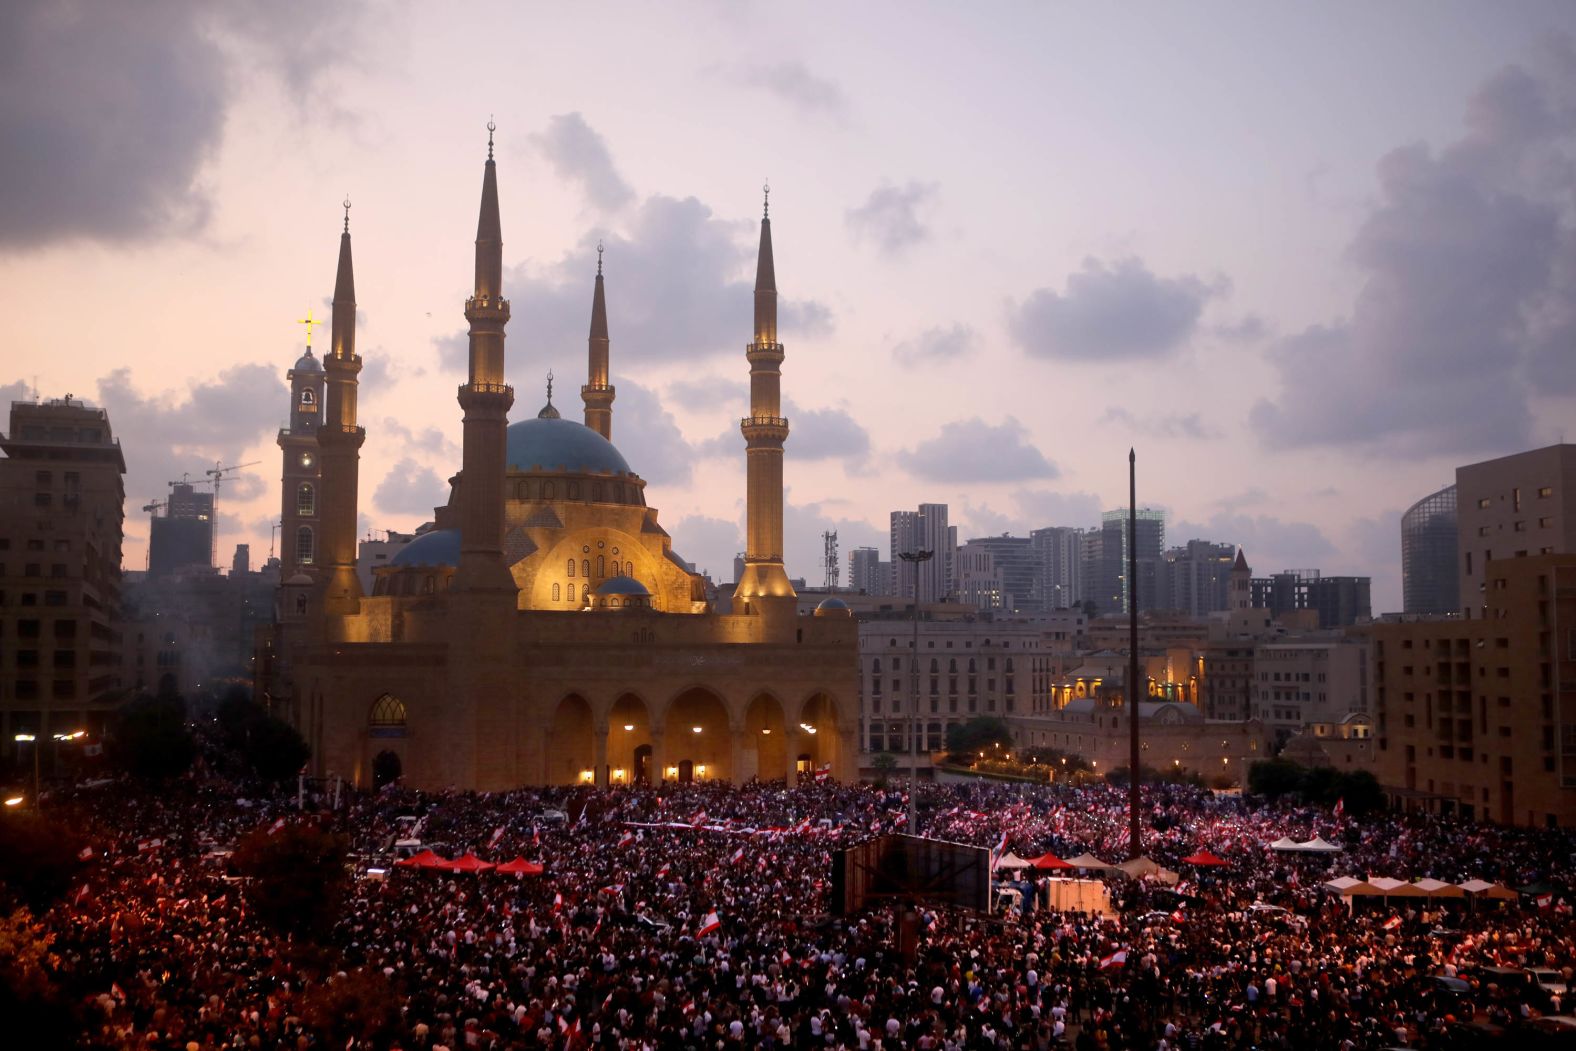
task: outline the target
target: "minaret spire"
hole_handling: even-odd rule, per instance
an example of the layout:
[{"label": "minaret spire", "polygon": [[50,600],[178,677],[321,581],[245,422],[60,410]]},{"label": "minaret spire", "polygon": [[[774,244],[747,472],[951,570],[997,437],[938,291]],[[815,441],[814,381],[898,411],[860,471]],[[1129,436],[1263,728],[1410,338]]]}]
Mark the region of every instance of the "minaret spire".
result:
[{"label": "minaret spire", "polygon": [[[780,369],[785,353],[777,338],[777,295],[769,213],[769,184],[766,184],[754,296],[754,340],[745,350],[750,366],[750,414],[740,422],[747,450],[747,547],[744,573],[735,590],[735,610],[742,612],[757,604],[766,609],[782,599],[793,599],[796,594],[786,574],[783,561],[783,446],[789,432],[788,420],[781,415]],[[794,611],[791,603],[787,603],[787,613]]]},{"label": "minaret spire", "polygon": [[331,316],[331,346],[323,361],[326,378],[326,403],[322,426],[316,432],[321,455],[321,526],[316,558],[323,568],[323,610],[331,619],[358,613],[362,594],[356,571],[356,536],[360,449],[365,440],[365,429],[358,425],[357,398],[362,361],[355,350],[356,310],[351,239],[348,224],[350,204],[348,195],[342,205],[346,213],[340,241]]},{"label": "minaret spire", "polygon": [[475,247],[475,291],[465,304],[465,315],[470,325],[468,382],[459,388],[458,399],[464,411],[462,462],[459,499],[461,510],[461,557],[453,586],[460,591],[512,591],[515,585],[502,556],[507,413],[513,402],[513,389],[504,382],[504,330],[510,315],[508,302],[502,295],[502,242],[493,136],[496,126],[491,120]]},{"label": "minaret spire", "polygon": [[584,424],[611,441],[611,407],[615,397],[615,389],[609,382],[609,338],[602,267],[603,246],[600,240],[597,246],[598,257],[588,344],[588,381],[582,388],[582,398],[585,406]]}]

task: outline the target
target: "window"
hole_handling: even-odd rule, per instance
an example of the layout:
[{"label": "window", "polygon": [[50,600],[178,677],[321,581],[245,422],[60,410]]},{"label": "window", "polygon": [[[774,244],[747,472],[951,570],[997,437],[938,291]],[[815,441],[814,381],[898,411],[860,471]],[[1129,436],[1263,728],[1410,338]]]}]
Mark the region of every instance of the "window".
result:
[{"label": "window", "polygon": [[1477,505],[1479,509],[1488,509],[1491,505],[1491,498],[1480,498]]},{"label": "window", "polygon": [[576,595],[576,585],[570,584],[567,588],[567,601],[571,604],[575,603]]},{"label": "window", "polygon": [[562,589],[560,583],[554,583],[552,586],[552,601],[557,602],[562,600]]},{"label": "window", "polygon": [[297,514],[303,516],[310,516],[315,515],[315,487],[309,483],[302,483],[297,489]]},{"label": "window", "polygon": [[1553,492],[1552,487],[1545,486],[1538,489],[1537,494],[1539,498],[1550,498]]},{"label": "window", "polygon": [[383,694],[374,703],[369,714],[369,726],[375,729],[402,728],[407,725],[407,712],[402,702],[390,694]]},{"label": "window", "polygon": [[599,554],[597,558],[597,574],[599,578],[605,576],[605,560],[604,556]]},{"label": "window", "polygon": [[581,561],[581,576],[589,578],[591,576],[590,567],[590,561],[588,558]]},{"label": "window", "polygon": [[571,578],[576,577],[577,561],[573,558],[569,558],[567,562],[567,576]]},{"label": "window", "polygon": [[315,405],[315,397],[312,389],[302,389],[300,393],[300,405],[305,408],[311,407]]},{"label": "window", "polygon": [[303,526],[297,530],[296,545],[296,559],[299,564],[306,565],[313,564],[315,557],[314,534],[311,527]]}]

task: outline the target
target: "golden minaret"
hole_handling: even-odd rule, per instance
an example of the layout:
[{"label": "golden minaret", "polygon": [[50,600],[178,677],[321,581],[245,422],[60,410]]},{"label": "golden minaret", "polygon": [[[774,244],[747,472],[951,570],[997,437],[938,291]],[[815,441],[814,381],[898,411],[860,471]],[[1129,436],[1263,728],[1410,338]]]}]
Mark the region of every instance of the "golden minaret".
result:
[{"label": "golden minaret", "polygon": [[769,215],[769,186],[762,218],[754,300],[754,338],[745,351],[750,367],[750,415],[740,421],[747,452],[747,529],[745,569],[735,589],[735,609],[741,610],[762,599],[793,599],[796,594],[785,572],[783,557],[783,446],[789,432],[788,420],[781,415],[780,368],[785,353],[777,338],[777,297]]},{"label": "golden minaret", "polygon": [[358,376],[363,360],[355,353],[356,313],[351,241],[348,226],[350,202],[346,199],[331,316],[331,347],[324,359],[326,404],[323,422],[317,432],[322,472],[321,540],[318,557],[323,569],[323,612],[331,617],[353,615],[359,611],[362,594],[356,571],[356,541],[359,452],[367,434],[357,421]]},{"label": "golden minaret", "polygon": [[585,407],[584,424],[611,442],[612,403],[615,397],[615,389],[609,382],[609,339],[602,268],[603,245],[598,243],[598,259],[588,345],[588,381],[581,391]]},{"label": "golden minaret", "polygon": [[465,316],[469,323],[469,381],[458,389],[458,402],[464,411],[462,463],[458,495],[461,507],[461,556],[453,587],[463,591],[516,590],[502,552],[507,414],[513,402],[513,389],[504,382],[504,330],[510,316],[509,302],[501,295],[502,261],[501,229],[492,136],[495,126],[490,120],[488,149],[475,246],[475,291],[465,304]]}]

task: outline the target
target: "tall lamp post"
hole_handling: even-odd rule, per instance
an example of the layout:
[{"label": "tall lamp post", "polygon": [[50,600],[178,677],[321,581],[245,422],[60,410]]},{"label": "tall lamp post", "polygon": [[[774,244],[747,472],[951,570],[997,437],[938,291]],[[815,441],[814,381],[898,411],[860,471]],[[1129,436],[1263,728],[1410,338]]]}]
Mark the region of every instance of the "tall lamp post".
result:
[{"label": "tall lamp post", "polygon": [[919,566],[934,556],[934,550],[916,550],[899,553],[898,557],[913,567],[914,594],[913,619],[913,647],[911,657],[911,666],[913,685],[913,704],[910,716],[910,780],[908,830],[909,835],[918,835],[918,822],[917,818],[920,682],[918,643],[919,639]]},{"label": "tall lamp post", "polygon": [[1129,815],[1130,857],[1140,857],[1141,845],[1140,811],[1141,799],[1140,776],[1139,686],[1138,619],[1139,593],[1137,574],[1136,533],[1136,450],[1130,449],[1129,459],[1130,475],[1130,498],[1128,532],[1127,587],[1129,622],[1129,664],[1126,689],[1130,732],[1129,791]]}]

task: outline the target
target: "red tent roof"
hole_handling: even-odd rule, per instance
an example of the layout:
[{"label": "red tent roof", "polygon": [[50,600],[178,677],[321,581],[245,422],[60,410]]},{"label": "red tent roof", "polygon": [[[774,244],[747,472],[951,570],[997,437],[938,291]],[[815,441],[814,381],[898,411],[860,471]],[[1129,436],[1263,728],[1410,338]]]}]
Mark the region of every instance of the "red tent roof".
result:
[{"label": "red tent roof", "polygon": [[518,856],[511,861],[497,865],[495,872],[521,876],[526,875],[541,875],[544,871],[544,866]]},{"label": "red tent roof", "polygon": [[425,849],[405,859],[394,862],[396,866],[401,867],[425,869],[446,867],[449,863],[430,849]]},{"label": "red tent roof", "polygon": [[1206,850],[1201,850],[1194,854],[1180,859],[1183,863],[1201,866],[1223,866],[1229,863],[1225,860]]},{"label": "red tent roof", "polygon": [[482,860],[473,853],[469,852],[464,855],[449,862],[446,866],[450,871],[461,872],[479,872],[489,870],[496,867],[493,863]]},{"label": "red tent roof", "polygon": [[1048,852],[1038,857],[1028,860],[1033,868],[1039,870],[1047,870],[1070,869],[1074,867],[1068,862]]}]

